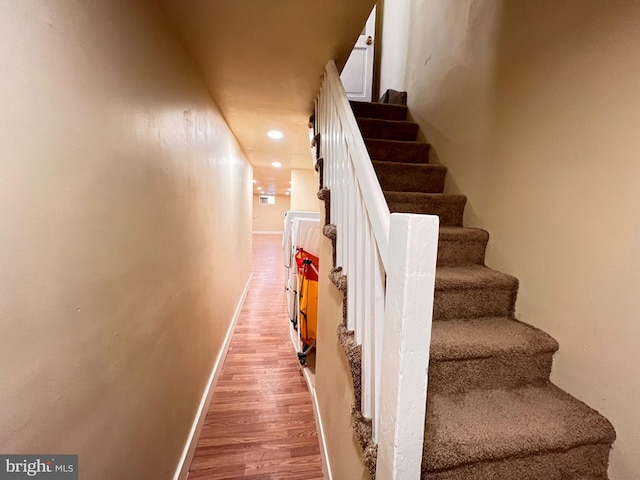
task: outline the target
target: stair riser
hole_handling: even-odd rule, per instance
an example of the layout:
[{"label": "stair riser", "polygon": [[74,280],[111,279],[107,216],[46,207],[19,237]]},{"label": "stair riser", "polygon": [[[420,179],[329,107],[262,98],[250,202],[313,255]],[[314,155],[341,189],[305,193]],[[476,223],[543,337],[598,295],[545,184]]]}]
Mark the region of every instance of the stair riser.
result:
[{"label": "stair riser", "polygon": [[486,358],[443,361],[431,361],[429,365],[429,392],[444,393],[461,393],[474,389],[491,389],[498,388],[503,389],[516,388],[528,384],[541,384],[548,381],[552,366],[553,352],[532,355],[504,355]]},{"label": "stair riser", "polygon": [[394,142],[382,140],[369,139],[365,139],[365,141],[371,160],[410,163],[420,163],[424,164],[428,163],[429,159],[430,144],[424,143],[416,143]]},{"label": "stair riser", "polygon": [[380,183],[383,190],[394,191],[406,191],[428,193],[442,193],[444,189],[444,185],[446,172],[446,168],[429,166],[430,165],[413,165],[386,163],[374,162],[374,167]]},{"label": "stair riser", "polygon": [[463,215],[464,211],[465,199],[461,199],[456,201],[449,201],[441,197],[422,201],[419,205],[409,201],[397,201],[386,199],[391,212],[427,214],[436,215],[440,217],[440,225],[445,226],[462,226]]},{"label": "stair riser", "polygon": [[406,119],[408,108],[403,105],[398,105],[378,103],[354,102],[350,102],[353,111],[356,117],[360,117],[382,119],[398,121],[402,121]]},{"label": "stair riser", "polygon": [[449,241],[440,239],[438,246],[437,266],[455,266],[478,265],[484,265],[485,254],[488,238],[482,239],[476,239],[465,241]]},{"label": "stair riser", "polygon": [[380,120],[366,119],[358,119],[358,123],[363,137],[403,141],[414,141],[417,139],[418,125],[414,123],[402,122],[389,122]]},{"label": "stair riser", "polygon": [[487,287],[461,290],[436,290],[434,297],[433,319],[438,320],[490,317],[503,317],[514,318],[517,289],[499,288],[491,288]]},{"label": "stair riser", "polygon": [[609,445],[596,444],[577,447],[566,451],[552,452],[529,456],[522,458],[510,458],[502,460],[473,463],[452,469],[435,472],[425,472],[423,467],[422,480],[485,480],[489,479],[536,480],[608,480],[607,468],[610,449]]}]

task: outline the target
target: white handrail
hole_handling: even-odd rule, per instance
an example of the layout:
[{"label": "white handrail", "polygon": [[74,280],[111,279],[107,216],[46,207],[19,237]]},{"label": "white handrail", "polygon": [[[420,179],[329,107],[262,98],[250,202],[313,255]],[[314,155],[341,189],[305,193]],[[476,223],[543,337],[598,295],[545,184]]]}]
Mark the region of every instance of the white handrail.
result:
[{"label": "white handrail", "polygon": [[420,479],[433,299],[439,221],[437,216],[390,213],[366,147],[333,61],[326,65],[324,81],[316,105],[316,128],[320,136],[320,154],[323,159],[323,176],[325,185],[330,191],[330,220],[336,227],[336,264],[347,278],[346,323],[348,329],[353,330],[356,343],[362,347],[361,376],[361,411],[364,417],[372,418],[373,439],[378,445],[377,480],[405,479]]},{"label": "white handrail", "polygon": [[329,85],[329,90],[335,103],[339,120],[344,130],[344,136],[351,158],[357,179],[360,185],[366,208],[381,255],[382,261],[386,268],[386,255],[388,248],[390,212],[378,180],[370,160],[367,149],[351,108],[334,61],[330,61],[326,67],[326,80]]}]

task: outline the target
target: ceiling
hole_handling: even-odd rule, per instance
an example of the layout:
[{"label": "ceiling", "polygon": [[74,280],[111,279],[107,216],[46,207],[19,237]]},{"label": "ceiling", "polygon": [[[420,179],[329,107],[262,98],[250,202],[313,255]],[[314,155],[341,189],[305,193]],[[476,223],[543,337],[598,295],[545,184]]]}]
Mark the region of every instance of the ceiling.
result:
[{"label": "ceiling", "polygon": [[[255,188],[261,187],[265,193],[284,194],[289,187],[291,168],[309,169],[313,167],[309,144],[308,122],[319,88],[324,65],[333,58],[341,70],[375,2],[369,0],[158,0],[163,6],[180,39],[197,64],[214,99],[254,168]],[[266,132],[273,129],[281,131],[285,136],[279,140],[271,140]],[[281,162],[282,168],[273,167],[272,162]]]}]

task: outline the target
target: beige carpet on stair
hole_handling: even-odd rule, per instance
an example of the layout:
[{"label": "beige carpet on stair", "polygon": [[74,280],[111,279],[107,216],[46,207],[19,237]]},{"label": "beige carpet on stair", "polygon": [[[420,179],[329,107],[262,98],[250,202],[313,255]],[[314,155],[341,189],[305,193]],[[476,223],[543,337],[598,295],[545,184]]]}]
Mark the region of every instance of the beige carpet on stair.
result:
[{"label": "beige carpet on stair", "polygon": [[[418,125],[406,120],[407,106],[378,103],[351,102],[390,211],[439,215],[440,227],[435,289],[422,478],[432,480],[606,480],[610,449],[615,439],[615,429],[604,417],[550,382],[553,355],[559,347],[556,341],[543,331],[516,320],[516,300],[519,286],[517,278],[485,266],[484,260],[489,234],[482,229],[463,227],[465,196],[444,193],[446,167],[429,164],[429,144],[416,141]],[[374,479],[377,449],[371,438],[371,421],[360,414],[360,373],[361,349],[343,323],[337,333],[351,369],[355,390],[353,426],[363,451],[363,461]],[[331,270],[330,279],[348,299],[348,280],[338,267]],[[324,232],[335,243],[336,229],[328,217]],[[319,194],[329,213],[330,191],[323,188]]]}]

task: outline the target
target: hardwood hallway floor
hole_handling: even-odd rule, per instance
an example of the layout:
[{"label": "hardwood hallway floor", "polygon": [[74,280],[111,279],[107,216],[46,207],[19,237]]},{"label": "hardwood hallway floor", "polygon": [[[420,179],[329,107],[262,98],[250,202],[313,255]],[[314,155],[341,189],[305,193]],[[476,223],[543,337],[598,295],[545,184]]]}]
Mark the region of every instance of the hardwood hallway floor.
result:
[{"label": "hardwood hallway floor", "polygon": [[212,400],[189,472],[189,480],[210,479],[309,480],[323,478],[319,447],[310,394],[307,387],[289,337],[287,310],[284,289],[284,273],[281,235],[253,235],[253,280],[235,330],[230,347]]}]

